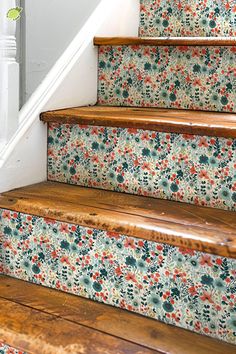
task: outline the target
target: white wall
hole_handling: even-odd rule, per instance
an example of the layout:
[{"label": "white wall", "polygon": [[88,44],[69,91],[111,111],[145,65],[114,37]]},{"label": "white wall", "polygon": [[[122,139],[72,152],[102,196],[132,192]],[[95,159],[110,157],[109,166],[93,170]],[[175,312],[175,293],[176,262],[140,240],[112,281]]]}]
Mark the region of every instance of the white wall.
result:
[{"label": "white wall", "polygon": [[99,4],[100,0],[24,0],[25,14],[25,66],[21,68],[26,72],[22,75],[23,81],[23,87],[24,91],[23,101],[27,101],[32,94],[61,55],[86,21],[97,5]]},{"label": "white wall", "polygon": [[47,179],[47,142],[46,125],[39,121],[39,114],[43,111],[59,108],[95,104],[97,99],[97,65],[98,61],[97,50],[93,45],[93,39],[95,35],[108,36],[137,36],[138,32],[139,18],[139,0],[101,0],[98,6],[89,19],[72,41],[65,51],[27,102],[20,111],[19,120],[20,124],[17,131],[7,145],[0,154],[0,193],[15,188],[43,181]]}]

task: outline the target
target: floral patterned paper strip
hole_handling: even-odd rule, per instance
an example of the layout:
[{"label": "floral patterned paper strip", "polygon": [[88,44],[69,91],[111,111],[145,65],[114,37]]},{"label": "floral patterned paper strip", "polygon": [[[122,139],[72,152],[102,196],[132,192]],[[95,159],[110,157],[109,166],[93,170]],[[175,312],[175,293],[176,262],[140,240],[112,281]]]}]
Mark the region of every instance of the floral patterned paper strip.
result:
[{"label": "floral patterned paper strip", "polygon": [[48,180],[129,193],[186,202],[198,205],[231,210],[236,210],[236,140],[230,139],[178,134],[160,133],[135,129],[71,125],[59,125],[50,123],[49,127],[48,148]]},{"label": "floral patterned paper strip", "polygon": [[179,46],[175,47],[133,46],[101,46],[99,49],[99,79],[98,100],[101,105],[122,106],[159,107],[164,108],[187,109],[213,111],[236,112],[236,47],[195,47]]},{"label": "floral patterned paper strip", "polygon": [[203,1],[195,0],[141,0],[140,13],[140,35],[143,36],[212,36],[236,36],[236,0],[207,0]]},{"label": "floral patterned paper strip", "polygon": [[2,242],[3,262],[4,273],[17,278],[61,290],[135,312],[161,321],[227,341],[236,344],[236,260],[219,257],[199,252],[134,238],[112,232],[108,232],[55,221],[6,210],[0,210],[0,238]]}]

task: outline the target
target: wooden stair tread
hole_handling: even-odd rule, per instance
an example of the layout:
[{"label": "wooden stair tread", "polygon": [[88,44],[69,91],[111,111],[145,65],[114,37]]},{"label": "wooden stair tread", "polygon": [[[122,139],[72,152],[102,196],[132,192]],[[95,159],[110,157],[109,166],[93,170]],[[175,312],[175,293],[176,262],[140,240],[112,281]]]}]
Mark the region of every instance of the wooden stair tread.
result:
[{"label": "wooden stair tread", "polygon": [[84,107],[70,108],[61,110],[49,111],[41,114],[41,120],[44,122],[52,122],[60,124],[74,124],[131,128],[167,132],[213,136],[233,138],[236,138],[236,114],[198,111],[169,109],[147,108],[94,106],[92,107]]},{"label": "wooden stair tread", "polygon": [[[28,353],[38,354],[45,353],[75,354],[80,353],[106,353],[110,354],[117,353],[123,354],[130,353],[148,354],[161,352],[145,347],[120,338],[116,334],[110,335],[96,328],[97,326],[82,325],[80,320],[75,317],[76,309],[71,308],[71,295],[63,295],[63,301],[58,308],[50,309],[50,303],[55,303],[54,295],[48,289],[42,289],[42,293],[46,290],[47,293],[42,298],[40,287],[21,282],[7,279],[4,277],[0,276],[0,304],[1,308],[0,315],[0,339],[12,346],[20,348]],[[80,301],[74,300],[74,304],[80,306],[79,310],[81,314],[86,313],[81,306]],[[11,295],[7,294],[6,291],[12,289],[13,283],[15,288]],[[60,314],[67,310],[71,315],[65,314],[64,316]],[[67,300],[70,306],[64,305]],[[23,300],[22,292],[26,295]],[[28,296],[26,294],[28,289]]]},{"label": "wooden stair tread", "polygon": [[109,45],[114,46],[127,45],[158,46],[236,46],[236,37],[125,37],[94,37],[94,45]]},{"label": "wooden stair tread", "polygon": [[0,196],[0,208],[2,208],[53,219],[60,221],[122,234],[135,237],[201,251],[228,257],[236,258],[236,223],[235,212],[196,206],[188,204],[146,197],[75,186],[53,182],[45,182],[4,193]]},{"label": "wooden stair tread", "polygon": [[[55,290],[49,289],[4,276],[0,276],[0,303],[1,307],[0,320],[1,326],[0,331],[9,329],[20,335],[10,336],[11,344],[18,345],[22,343],[18,338],[22,334],[26,334],[29,341],[40,334],[41,338],[53,345],[60,345],[64,346],[70,342],[79,343],[87,349],[86,335],[90,335],[90,343],[99,346],[100,352],[105,347],[104,353],[147,353],[192,354],[230,354],[234,352],[235,346],[176,327],[123,310]],[[92,348],[84,353],[98,353]],[[68,329],[72,329],[71,335],[68,339],[67,333]],[[59,333],[63,328],[63,334]],[[76,337],[77,333],[81,336]],[[100,343],[101,338],[104,342]],[[36,325],[33,323],[37,320]]]}]

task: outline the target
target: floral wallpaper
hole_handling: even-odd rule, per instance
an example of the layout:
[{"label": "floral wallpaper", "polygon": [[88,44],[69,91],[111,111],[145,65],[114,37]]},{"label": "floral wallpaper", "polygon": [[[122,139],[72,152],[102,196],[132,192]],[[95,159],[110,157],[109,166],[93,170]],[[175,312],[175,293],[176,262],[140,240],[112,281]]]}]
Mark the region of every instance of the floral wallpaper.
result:
[{"label": "floral wallpaper", "polygon": [[171,324],[227,341],[236,344],[236,260],[219,257],[187,249],[182,249],[164,244],[152,242],[125,236],[113,232],[103,231],[55,221],[2,209],[0,213],[0,238],[2,242],[4,273],[11,276],[78,295],[138,313]]},{"label": "floral wallpaper", "polygon": [[230,139],[168,133],[162,133],[135,129],[72,125],[50,123],[48,135],[48,180],[62,182],[95,188],[99,188],[191,203],[199,205],[232,210],[236,210],[236,140]]},{"label": "floral wallpaper", "polygon": [[102,105],[123,106],[160,107],[164,108],[187,109],[213,111],[236,112],[236,47],[190,47],[184,46],[170,47],[162,46],[158,47],[150,46],[135,46],[99,46],[99,74],[98,102]]},{"label": "floral wallpaper", "polygon": [[140,0],[140,35],[143,36],[222,36],[236,36],[236,0],[207,0],[203,1],[195,0]]},{"label": "floral wallpaper", "polygon": [[2,342],[1,343],[1,338],[0,341],[0,354],[27,354],[26,352],[19,350],[8,345]]}]

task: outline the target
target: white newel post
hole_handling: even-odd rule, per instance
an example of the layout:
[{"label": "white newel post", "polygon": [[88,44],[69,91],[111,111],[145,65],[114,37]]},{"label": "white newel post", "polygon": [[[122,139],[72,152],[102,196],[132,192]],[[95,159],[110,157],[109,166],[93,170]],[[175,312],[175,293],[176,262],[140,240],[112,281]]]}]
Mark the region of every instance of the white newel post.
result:
[{"label": "white newel post", "polygon": [[19,65],[16,61],[16,22],[7,18],[7,13],[10,8],[16,7],[16,0],[1,0],[0,3],[0,148],[7,143],[16,130],[18,125],[19,105]]}]

